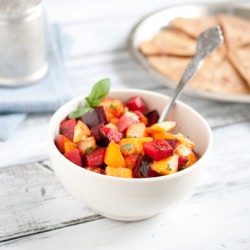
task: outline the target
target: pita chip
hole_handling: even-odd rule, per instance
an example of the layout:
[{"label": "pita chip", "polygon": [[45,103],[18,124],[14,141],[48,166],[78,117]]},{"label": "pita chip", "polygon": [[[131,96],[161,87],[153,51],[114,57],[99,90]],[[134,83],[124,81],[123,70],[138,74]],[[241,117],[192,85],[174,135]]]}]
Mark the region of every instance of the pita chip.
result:
[{"label": "pita chip", "polygon": [[196,48],[196,41],[181,32],[177,30],[171,29],[163,29],[155,36],[149,41],[144,42],[140,45],[140,49],[143,54],[147,56],[152,55],[173,55],[188,56],[192,56],[195,54]]},{"label": "pita chip", "polygon": [[163,75],[168,77],[174,81],[177,82],[179,81],[181,76],[184,71],[185,68],[190,61],[190,58],[171,56],[151,56],[147,58],[148,62],[148,64]]},{"label": "pita chip", "polygon": [[231,51],[228,52],[228,57],[231,62],[237,70],[241,76],[245,79],[249,86],[250,88],[250,59],[250,45],[246,47],[241,49],[235,50],[233,52]]},{"label": "pita chip", "polygon": [[[237,72],[231,64],[226,58],[219,58],[218,56],[220,52],[213,54],[205,60],[200,70],[189,83],[190,87],[195,89],[218,93],[227,94],[250,94],[250,89],[244,80]],[[178,82],[184,71],[187,65],[190,61],[190,58],[185,58],[170,56],[153,56],[148,58],[148,62],[151,66],[162,74],[166,76],[176,82]]]},{"label": "pita chip", "polygon": [[229,50],[231,50],[243,47],[249,44],[250,44],[250,21],[249,21],[245,19],[234,16],[223,14],[222,14],[218,16],[219,23],[221,24],[223,31],[223,32],[225,39],[226,44]]},{"label": "pita chip", "polygon": [[190,86],[196,88],[204,90],[211,92],[226,94],[239,94],[241,95],[250,94],[250,89],[244,80],[237,72],[231,64],[227,59],[224,59],[221,63],[217,64],[212,61],[210,63],[209,61],[207,66],[203,68],[203,72],[204,74],[204,70],[211,73],[210,74],[209,78],[204,78],[207,80],[203,81],[199,81],[201,80],[197,77],[194,82],[191,82]]},{"label": "pita chip", "polygon": [[189,18],[179,17],[174,19],[170,22],[171,26],[184,32],[188,35],[192,37],[197,39],[201,32],[205,31],[205,30],[217,25],[218,25],[218,21],[217,21],[216,17],[212,16],[204,16],[206,17],[194,18]]}]

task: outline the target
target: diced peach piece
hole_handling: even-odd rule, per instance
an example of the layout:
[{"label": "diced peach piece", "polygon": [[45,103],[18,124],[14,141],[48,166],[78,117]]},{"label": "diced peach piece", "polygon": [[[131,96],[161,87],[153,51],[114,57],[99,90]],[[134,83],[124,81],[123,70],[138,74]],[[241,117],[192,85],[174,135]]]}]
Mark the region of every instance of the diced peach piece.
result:
[{"label": "diced peach piece", "polygon": [[143,153],[142,141],[143,142],[148,142],[153,140],[153,139],[149,137],[145,137],[143,138],[123,138],[120,142],[120,146],[122,154],[126,156],[131,155],[135,155],[133,154],[139,155]]},{"label": "diced peach piece", "polygon": [[177,139],[174,137],[176,136],[172,134],[167,132],[162,133],[158,132],[153,132],[155,133],[151,134],[152,138],[155,140],[163,139],[170,140]]},{"label": "diced peach piece", "polygon": [[190,148],[193,149],[195,145],[193,141],[192,141],[187,137],[180,133],[179,133],[175,135],[175,139],[179,140],[181,144],[184,144],[185,146]]},{"label": "diced peach piece", "polygon": [[120,150],[120,145],[115,143],[112,141],[111,141],[108,146],[105,153],[104,160],[105,164],[110,166],[113,167],[126,167],[126,162]]},{"label": "diced peach piece", "polygon": [[120,167],[117,168],[113,167],[107,166],[105,170],[106,171],[106,175],[118,177],[128,178],[132,178],[133,177],[132,174],[132,170],[128,168]]},{"label": "diced peach piece", "polygon": [[176,153],[181,156],[186,157],[192,153],[192,151],[188,146],[187,148],[184,144],[180,144],[176,147],[175,152]]},{"label": "diced peach piece", "polygon": [[126,135],[127,137],[140,138],[146,137],[146,127],[144,123],[140,122],[141,123],[134,123],[130,125],[129,126],[126,132]]},{"label": "diced peach piece", "polygon": [[64,143],[65,153],[75,149],[77,148],[77,145],[74,143],[70,141],[68,142],[66,142]]},{"label": "diced peach piece", "polygon": [[189,167],[194,164],[197,160],[197,157],[195,153],[193,152],[189,155],[188,156],[188,160],[186,164],[185,163],[185,168]]},{"label": "diced peach piece", "polygon": [[90,136],[91,133],[87,125],[83,123],[83,122],[79,120],[76,125],[75,127],[74,134],[73,142],[76,143],[80,142],[80,141],[85,139],[89,136]]},{"label": "diced peach piece", "polygon": [[108,121],[110,122],[109,118],[110,119],[112,117],[120,118],[120,117],[124,112],[124,106],[120,100],[114,99],[105,99],[104,101],[103,99],[99,105],[99,106],[103,106],[107,116],[107,113],[112,115],[108,115]]},{"label": "diced peach piece", "polygon": [[79,142],[78,145],[80,151],[83,155],[90,150],[92,150],[96,148],[97,146],[96,147],[96,142],[94,137],[91,136],[87,138],[86,139]]},{"label": "diced peach piece", "polygon": [[169,157],[159,161],[154,161],[151,165],[151,169],[156,172],[160,174],[161,175],[168,175],[174,173],[178,171],[178,155],[172,155],[174,156],[169,156]]},{"label": "diced peach piece", "polygon": [[159,132],[162,133],[171,131],[176,125],[176,122],[174,121],[162,121],[164,122],[160,122],[155,124],[151,126],[150,127],[151,133]]}]

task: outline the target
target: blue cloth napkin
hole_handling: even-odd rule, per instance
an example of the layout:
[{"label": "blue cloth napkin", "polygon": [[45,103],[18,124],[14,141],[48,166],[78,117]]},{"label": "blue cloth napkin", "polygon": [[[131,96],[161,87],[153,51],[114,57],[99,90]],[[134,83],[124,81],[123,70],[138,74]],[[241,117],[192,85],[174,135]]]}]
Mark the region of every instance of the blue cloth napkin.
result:
[{"label": "blue cloth napkin", "polygon": [[46,33],[47,57],[49,65],[49,70],[46,76],[42,79],[35,83],[28,85],[15,88],[0,87],[0,140],[6,140],[14,129],[16,129],[23,121],[26,117],[27,113],[40,112],[53,112],[64,103],[72,97],[69,87],[66,75],[66,71],[64,63],[69,47],[69,42],[68,37],[62,36],[59,25],[46,23]]}]

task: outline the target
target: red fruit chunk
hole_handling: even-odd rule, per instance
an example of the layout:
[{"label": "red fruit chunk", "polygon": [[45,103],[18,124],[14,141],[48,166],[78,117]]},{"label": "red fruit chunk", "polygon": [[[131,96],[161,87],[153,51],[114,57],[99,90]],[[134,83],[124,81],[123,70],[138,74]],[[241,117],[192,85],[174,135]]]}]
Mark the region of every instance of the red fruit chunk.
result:
[{"label": "red fruit chunk", "polygon": [[111,142],[112,141],[116,143],[119,143],[122,138],[123,138],[123,134],[120,132],[114,129],[103,126],[100,126],[100,129],[101,137],[104,141],[106,137],[108,140],[108,142]]},{"label": "red fruit chunk", "polygon": [[134,123],[136,123],[139,121],[134,119],[133,118],[126,115],[122,115],[117,124],[118,130],[121,132],[125,132],[129,126],[130,125]]},{"label": "red fruit chunk", "polygon": [[131,97],[125,104],[129,109],[133,111],[138,110],[142,112],[143,113],[145,113],[147,111],[147,107],[145,103],[141,97],[137,96],[135,97]]},{"label": "red fruit chunk", "polygon": [[181,170],[183,166],[186,166],[184,165],[188,162],[188,158],[183,156],[179,156],[178,159],[178,170]]},{"label": "red fruit chunk", "polygon": [[155,110],[152,111],[147,114],[146,113],[147,120],[148,118],[148,122],[147,126],[150,126],[158,122],[159,117],[159,113]]},{"label": "red fruit chunk", "polygon": [[65,147],[64,144],[65,142],[69,142],[70,140],[63,135],[60,134],[56,136],[55,140],[55,144],[58,150],[62,153],[66,152],[65,151]]},{"label": "red fruit chunk", "polygon": [[139,159],[139,155],[127,155],[129,156],[124,156],[126,163],[126,167],[132,169],[136,166],[137,162]]},{"label": "red fruit chunk", "polygon": [[154,140],[156,141],[144,142],[142,143],[143,149],[145,154],[151,157],[153,160],[158,161],[159,161],[169,156],[173,155],[173,148],[164,140]]},{"label": "red fruit chunk", "polygon": [[142,112],[138,110],[135,110],[134,112],[138,117],[140,121],[144,116]]},{"label": "red fruit chunk", "polygon": [[77,122],[76,121],[75,119],[69,119],[67,120],[63,120],[60,124],[60,134],[64,135],[65,136],[72,141],[73,141],[74,134],[74,130]]},{"label": "red fruit chunk", "polygon": [[107,123],[107,118],[103,106],[98,106],[92,111],[90,111],[84,114],[81,118],[81,119],[90,129],[97,126],[98,125],[102,123],[105,124]]},{"label": "red fruit chunk", "polygon": [[81,154],[79,149],[76,149],[69,151],[64,154],[65,157],[69,160],[77,165],[82,167],[83,166],[82,161],[82,159]]},{"label": "red fruit chunk", "polygon": [[178,140],[174,139],[166,139],[166,141],[167,141],[169,145],[171,145],[174,150],[180,143]]},{"label": "red fruit chunk", "polygon": [[85,163],[88,167],[92,167],[97,168],[101,167],[104,163],[105,148],[102,148],[100,147],[90,153],[86,155],[85,156]]}]

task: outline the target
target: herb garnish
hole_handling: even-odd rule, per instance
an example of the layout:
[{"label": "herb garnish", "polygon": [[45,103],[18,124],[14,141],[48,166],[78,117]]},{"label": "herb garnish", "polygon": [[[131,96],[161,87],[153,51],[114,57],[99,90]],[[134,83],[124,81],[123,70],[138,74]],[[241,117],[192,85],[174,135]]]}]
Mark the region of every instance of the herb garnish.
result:
[{"label": "herb garnish", "polygon": [[132,144],[124,144],[123,146],[122,144],[122,148],[127,151],[133,150],[132,149]]},{"label": "herb garnish", "polygon": [[100,104],[101,100],[105,98],[108,95],[110,87],[110,80],[108,77],[97,82],[93,87],[89,96],[85,98],[86,103],[84,106],[80,107],[69,115],[69,118],[72,119],[78,118],[80,117],[87,112],[91,111]]}]

